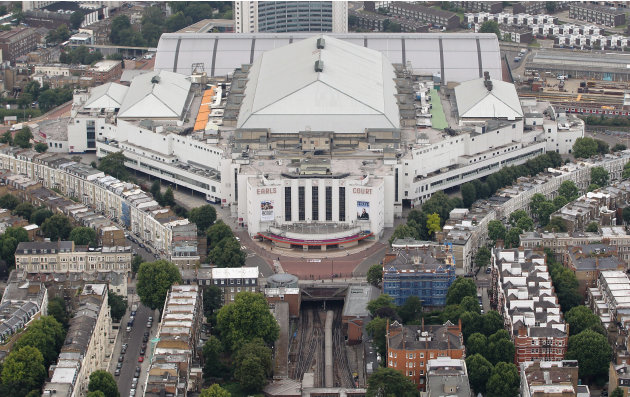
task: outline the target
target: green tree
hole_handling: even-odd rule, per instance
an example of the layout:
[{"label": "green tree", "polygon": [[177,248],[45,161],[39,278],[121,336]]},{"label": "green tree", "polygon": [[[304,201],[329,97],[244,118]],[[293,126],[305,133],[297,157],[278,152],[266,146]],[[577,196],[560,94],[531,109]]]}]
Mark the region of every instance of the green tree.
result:
[{"label": "green tree", "polygon": [[201,235],[206,232],[209,227],[215,222],[216,218],[216,211],[213,206],[208,204],[192,209],[189,214],[189,220],[197,225],[199,235]]},{"label": "green tree", "polygon": [[76,11],[71,14],[70,21],[71,27],[76,30],[80,28],[82,23],[83,23],[84,17],[83,13],[80,11]]},{"label": "green tree", "polygon": [[630,207],[625,207],[622,212],[622,217],[623,219],[626,224],[630,223]]},{"label": "green tree", "polygon": [[599,228],[598,229],[599,225],[598,222],[592,221],[594,222],[591,222],[587,225],[586,232],[590,232],[594,233],[598,232]]},{"label": "green tree", "polygon": [[40,226],[44,223],[45,220],[53,216],[53,212],[44,207],[40,207],[32,212],[30,221]]},{"label": "green tree", "polygon": [[388,319],[380,317],[376,317],[367,324],[366,329],[367,333],[372,337],[374,346],[382,358],[386,357],[386,350],[387,346],[386,335],[386,331]]},{"label": "green tree", "polygon": [[181,283],[181,276],[178,268],[172,263],[165,260],[158,260],[153,262],[146,262],[141,264],[137,277],[137,292],[142,303],[153,310],[158,309],[162,310],[167,294],[172,285],[177,283]]},{"label": "green tree", "polygon": [[397,370],[389,368],[379,368],[369,376],[366,397],[396,396],[397,397],[414,397],[418,395],[418,392],[415,385],[401,372]]},{"label": "green tree", "polygon": [[446,301],[446,305],[456,305],[460,304],[465,297],[470,296],[476,298],[477,289],[474,281],[469,278],[457,277],[455,281],[451,284],[447,292]]},{"label": "green tree", "polygon": [[226,390],[222,388],[222,387],[215,383],[208,388],[201,391],[200,397],[231,397],[231,394]]},{"label": "green tree", "polygon": [[129,17],[126,15],[121,15],[116,17],[112,20],[110,32],[110,41],[114,44],[126,44],[130,42],[130,35],[132,37],[133,31]]},{"label": "green tree", "polygon": [[157,195],[161,193],[161,185],[160,180],[154,180],[151,186],[150,190],[151,194],[155,197]]},{"label": "green tree", "polygon": [[516,226],[517,228],[522,230],[523,231],[533,231],[534,229],[534,224],[533,220],[529,217],[520,218]]},{"label": "green tree", "polygon": [[217,246],[219,242],[225,239],[235,237],[230,227],[223,222],[223,220],[219,219],[211,226],[207,229],[206,234],[208,242],[208,249],[211,250]]},{"label": "green tree", "polygon": [[520,380],[517,367],[512,363],[500,362],[493,368],[491,376],[488,379],[486,387],[487,397],[519,397],[519,392]]},{"label": "green tree", "polygon": [[511,248],[518,248],[520,244],[520,236],[523,232],[520,228],[516,227],[512,227],[507,233],[505,239],[505,243],[506,247]]},{"label": "green tree", "polygon": [[35,320],[31,324],[17,341],[13,348],[18,350],[26,346],[36,347],[42,355],[44,360],[43,364],[46,368],[56,360],[65,338],[65,331],[62,325],[52,316],[44,316],[39,319]]},{"label": "green tree", "polygon": [[235,364],[235,368],[234,377],[245,391],[252,392],[260,392],[266,383],[272,372],[272,352],[265,344],[263,340],[259,338],[256,338],[246,343],[239,349],[234,358]]},{"label": "green tree", "polygon": [[237,350],[242,344],[255,338],[262,338],[267,344],[271,344],[278,338],[279,332],[278,324],[268,309],[267,303],[262,294],[249,292],[242,292],[237,294],[233,302],[222,307],[217,314],[217,329],[225,346],[232,351]]},{"label": "green tree", "polygon": [[497,220],[493,220],[488,223],[488,237],[496,243],[497,240],[504,240],[507,232],[505,227],[501,221]]},{"label": "green tree", "polygon": [[128,305],[127,300],[123,295],[119,295],[112,290],[110,290],[108,296],[108,304],[110,308],[111,317],[114,322],[119,322],[124,315],[126,311]]},{"label": "green tree", "polygon": [[433,235],[441,230],[440,223],[440,218],[438,214],[437,213],[433,213],[433,214],[428,215],[427,222],[427,229],[430,235]]},{"label": "green tree", "polygon": [[223,347],[220,340],[216,336],[212,335],[205,343],[203,346],[202,353],[204,360],[203,375],[205,380],[215,377],[219,377],[225,370],[224,366],[220,360],[220,356],[223,351]]},{"label": "green tree", "polygon": [[100,159],[98,169],[102,171],[107,174],[117,178],[121,180],[127,180],[129,176],[129,173],[124,163],[126,159],[122,151],[117,152],[113,152],[108,154],[104,157]]},{"label": "green tree", "polygon": [[27,220],[29,220],[31,217],[32,212],[35,210],[34,206],[28,202],[23,202],[16,206],[13,212],[14,215],[19,216]]},{"label": "green tree", "polygon": [[58,323],[60,323],[64,329],[67,329],[69,324],[69,316],[64,299],[60,297],[56,297],[49,300],[48,305],[48,314],[56,319]]},{"label": "green tree", "polygon": [[483,246],[481,247],[480,247],[475,256],[475,263],[477,267],[481,268],[486,267],[490,264],[491,254],[490,250],[487,247]]},{"label": "green tree", "polygon": [[610,395],[610,397],[624,397],[624,393],[622,389],[620,387],[616,387]]},{"label": "green tree", "polygon": [[48,147],[49,146],[45,144],[47,143],[42,143],[40,142],[35,144],[34,149],[39,153],[43,153],[47,151]]},{"label": "green tree", "polygon": [[627,149],[627,146],[623,144],[618,143],[614,145],[611,150],[613,152],[622,151]]},{"label": "green tree", "polygon": [[609,178],[609,174],[607,170],[602,167],[595,167],[591,169],[591,184],[595,184],[599,186],[600,187],[606,186],[608,184]]},{"label": "green tree", "polygon": [[479,30],[480,33],[495,33],[500,41],[502,39],[498,24],[496,21],[490,20],[491,21],[487,21],[482,24]]},{"label": "green tree", "polygon": [[566,198],[565,196],[560,195],[556,197],[555,197],[552,202],[555,209],[557,210],[563,207],[569,202]]},{"label": "green tree", "polygon": [[463,202],[465,207],[470,208],[477,198],[477,193],[475,187],[473,183],[467,182],[461,186],[461,193]]},{"label": "green tree", "polygon": [[143,262],[143,258],[139,255],[135,254],[132,259],[131,265],[131,269],[133,273],[137,273],[139,271],[140,267],[140,266]]},{"label": "green tree", "polygon": [[32,133],[29,127],[25,126],[16,133],[15,134],[13,139],[15,145],[20,147],[23,148],[29,148],[32,146],[30,142],[30,141],[33,137]]},{"label": "green tree", "polygon": [[418,321],[422,316],[422,301],[416,296],[411,295],[405,301],[405,303],[397,308],[397,313],[401,318],[404,324],[409,324],[413,322]]},{"label": "green tree", "polygon": [[115,380],[111,373],[103,370],[98,370],[91,373],[89,378],[88,391],[93,392],[99,390],[107,397],[120,397],[117,385]]},{"label": "green tree", "polygon": [[217,267],[241,267],[245,265],[246,253],[241,248],[241,244],[233,237],[222,239],[208,254],[208,257],[213,265]]},{"label": "green tree", "polygon": [[605,142],[601,140],[597,139],[595,139],[597,146],[597,152],[600,154],[607,154],[610,152],[609,145]]},{"label": "green tree", "polygon": [[598,377],[606,377],[608,373],[609,363],[611,359],[612,350],[605,336],[590,329],[586,329],[580,333],[569,338],[568,349],[567,348],[566,359],[578,360],[579,370],[579,375],[581,378],[594,379]]},{"label": "green tree", "polygon": [[546,201],[540,205],[540,206],[538,214],[538,218],[540,222],[543,226],[547,225],[550,221],[550,217],[553,212],[555,212],[556,208],[552,202]]},{"label": "green tree", "polygon": [[484,334],[476,332],[470,335],[467,340],[466,345],[466,352],[467,356],[471,356],[479,354],[485,357],[488,353],[488,342],[487,338]]},{"label": "green tree", "polygon": [[89,227],[76,227],[71,230],[69,235],[69,239],[77,245],[88,245],[95,248],[98,244],[97,235],[95,230]]},{"label": "green tree", "polygon": [[5,132],[0,136],[0,143],[6,144],[13,145],[13,136],[11,131],[9,130]]},{"label": "green tree", "polygon": [[[395,229],[392,235],[389,240],[390,246],[396,239],[402,239],[409,238],[418,239],[418,233],[416,229],[407,224],[399,224]],[[426,221],[425,224],[426,226]]]},{"label": "green tree", "polygon": [[20,203],[19,199],[16,197],[12,195],[7,193],[0,197],[0,208],[2,208],[10,210],[14,210]]},{"label": "green tree", "polygon": [[379,310],[385,307],[392,308],[390,309],[395,309],[395,307],[393,299],[390,295],[386,294],[380,294],[376,299],[372,300],[367,304],[367,308],[371,315],[374,317]]},{"label": "green tree", "polygon": [[549,222],[546,227],[547,230],[555,232],[565,232],[568,230],[565,221],[560,217],[553,217]]},{"label": "green tree", "polygon": [[490,362],[496,365],[500,362],[505,362],[510,363],[514,361],[515,347],[509,336],[508,332],[504,329],[499,330],[488,338],[488,346],[486,356]]},{"label": "green tree", "polygon": [[565,197],[569,201],[573,201],[579,197],[579,190],[577,186],[574,182],[570,180],[565,180],[560,186],[558,190],[558,194]]},{"label": "green tree", "polygon": [[72,228],[70,221],[65,215],[59,214],[55,214],[49,218],[45,220],[41,227],[42,232],[44,236],[51,239],[51,241],[64,240],[68,239],[71,232]]},{"label": "green tree", "polygon": [[172,188],[169,186],[162,197],[164,205],[167,206],[173,206],[175,205],[174,194]]},{"label": "green tree", "polygon": [[106,397],[104,393],[102,391],[98,390],[95,391],[89,392],[88,391],[87,397]]},{"label": "green tree", "polygon": [[35,389],[40,389],[46,376],[46,371],[42,354],[36,347],[29,346],[25,346],[19,349],[13,349],[4,362],[1,374],[2,383],[9,396],[23,396]]},{"label": "green tree", "polygon": [[577,138],[573,146],[572,151],[573,155],[577,158],[588,158],[598,153],[598,147],[597,143],[594,139],[587,137],[583,138]]},{"label": "green tree", "polygon": [[587,329],[595,331],[603,335],[607,335],[601,324],[599,317],[592,312],[588,307],[581,305],[571,308],[565,315],[565,320],[569,325],[570,335],[576,335]]},{"label": "green tree", "polygon": [[475,354],[473,355],[468,355],[466,359],[466,363],[470,385],[476,394],[480,393],[485,395],[486,391],[486,384],[493,371],[493,366],[482,354]]},{"label": "green tree", "polygon": [[542,204],[547,201],[545,196],[540,193],[535,193],[532,197],[530,201],[530,208],[532,213],[537,215],[539,211]]},{"label": "green tree", "polygon": [[587,189],[588,192],[591,192],[599,189],[600,187],[599,185],[595,184],[589,184],[589,185]]},{"label": "green tree", "polygon": [[523,210],[517,210],[513,212],[509,216],[508,220],[509,224],[513,227],[516,226],[518,221],[522,218],[527,218],[528,216],[527,212]]},{"label": "green tree", "polygon": [[222,305],[222,292],[220,288],[213,285],[203,286],[203,301],[204,315],[209,318],[210,318],[214,315],[216,310],[220,309]]},{"label": "green tree", "polygon": [[379,264],[375,264],[370,267],[367,272],[367,281],[371,284],[375,286],[377,286],[382,282],[383,272],[383,266]]}]

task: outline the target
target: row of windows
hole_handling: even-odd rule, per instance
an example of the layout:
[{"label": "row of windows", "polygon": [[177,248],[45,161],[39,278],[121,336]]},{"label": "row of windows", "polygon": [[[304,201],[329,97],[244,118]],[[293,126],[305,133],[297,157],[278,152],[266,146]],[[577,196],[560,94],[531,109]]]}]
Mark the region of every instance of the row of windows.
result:
[{"label": "row of windows", "polygon": [[[288,222],[292,221],[292,187],[284,187],[284,220]],[[319,220],[320,216],[319,207],[319,186],[312,186],[311,196],[312,218],[314,220]],[[305,186],[298,186],[298,221],[305,221]],[[325,217],[326,221],[332,221],[332,187],[326,185],[325,190]],[[345,187],[339,187],[339,221],[345,221]]]}]

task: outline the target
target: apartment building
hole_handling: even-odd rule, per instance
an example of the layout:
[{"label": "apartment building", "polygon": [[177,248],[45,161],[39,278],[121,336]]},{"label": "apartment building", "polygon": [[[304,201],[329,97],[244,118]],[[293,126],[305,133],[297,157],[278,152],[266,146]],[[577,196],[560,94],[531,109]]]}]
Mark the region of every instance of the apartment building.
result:
[{"label": "apartment building", "polygon": [[377,31],[381,32],[385,30],[387,23],[395,23],[401,26],[401,32],[428,32],[430,27],[429,23],[424,22],[409,18],[395,17],[367,11],[363,10],[349,10],[349,25],[372,31]]},{"label": "apartment building", "polygon": [[36,281],[25,281],[19,278],[16,271],[12,271],[10,275],[0,303],[0,359],[3,358],[2,354],[6,354],[12,345],[11,340],[32,322],[40,317],[47,315],[48,299],[48,293],[47,289],[43,283]]},{"label": "apartment building", "polygon": [[457,326],[449,322],[442,325],[425,325],[423,320],[421,325],[414,325],[404,326],[396,321],[387,325],[386,339],[387,343],[387,367],[392,368],[402,373],[422,391],[426,391],[428,364],[429,360],[442,358],[461,359],[465,358],[465,348],[463,342],[463,336],[461,332],[461,321]]},{"label": "apartment building", "polygon": [[258,266],[254,267],[228,268],[212,268],[212,285],[216,286],[222,290],[223,300],[225,304],[231,303],[239,292],[260,292],[259,281],[258,282],[259,274]]},{"label": "apartment building", "polygon": [[82,76],[93,79],[93,84],[104,84],[108,82],[113,81],[119,78],[122,74],[122,62],[114,60],[103,60],[96,63],[83,71]]},{"label": "apartment building", "polygon": [[468,24],[482,24],[488,21],[494,21],[499,24],[531,27],[532,25],[549,24],[558,24],[558,18],[547,14],[534,15],[527,13],[513,13],[515,14],[504,12],[495,13],[485,12],[465,13],[465,22]]},{"label": "apartment building", "polygon": [[460,20],[458,15],[452,12],[412,3],[400,2],[391,2],[387,7],[389,14],[396,16],[411,18],[430,23],[435,27],[443,27],[448,30],[458,28],[460,24]]},{"label": "apartment building", "polygon": [[19,243],[15,253],[16,261],[16,269],[23,270],[27,273],[83,272],[110,272],[129,273],[131,269],[132,252],[130,246],[122,246],[89,248],[85,246],[76,246],[73,241],[45,242],[23,242]]},{"label": "apartment building", "polygon": [[465,360],[461,359],[454,359],[446,357],[438,357],[427,362],[427,380],[426,397],[441,397],[446,395],[450,397],[469,397],[473,395],[468,379],[468,375]]},{"label": "apartment building", "polygon": [[196,285],[173,285],[170,290],[166,299],[158,331],[156,344],[152,342],[150,348],[152,350],[151,363],[144,387],[144,397],[159,397],[169,394],[186,397],[190,391],[197,391],[201,385],[201,370],[193,368],[193,361],[198,362],[201,353],[199,339],[203,314],[202,298],[201,288]]},{"label": "apartment building", "polygon": [[575,360],[563,360],[558,362],[538,361],[530,361],[521,363],[520,367],[521,385],[520,397],[565,397],[569,396],[578,397],[590,397],[590,392],[588,386],[581,384],[578,374],[578,362]]},{"label": "apartment building", "polygon": [[503,2],[491,1],[453,1],[454,4],[457,8],[465,10],[467,12],[483,12],[498,13],[503,11]]},{"label": "apartment building", "polygon": [[[434,307],[444,306],[446,302],[446,294],[450,286],[455,279],[455,261],[451,244],[438,245],[432,242],[418,242],[410,242],[403,250],[394,248],[392,253],[387,254],[383,261],[383,291],[394,299],[394,303],[398,306],[403,305],[410,296],[415,296],[423,302],[423,306]],[[393,245],[400,246],[402,241],[396,240]]]},{"label": "apartment building", "polygon": [[611,271],[615,270],[626,271],[628,267],[627,263],[620,259],[616,246],[600,244],[587,244],[589,245],[569,246],[563,257],[563,264],[575,274],[579,284],[579,290],[582,295],[586,295],[587,290],[596,286],[599,275],[602,271]]},{"label": "apartment building", "polygon": [[565,324],[546,264],[546,257],[543,251],[536,252],[530,250],[508,249],[495,249],[492,253],[492,277],[493,281],[492,290],[493,300],[496,299],[498,311],[504,317],[507,328],[515,345],[515,356],[514,360],[517,365],[527,361],[562,361],[567,350],[568,336],[568,328]]},{"label": "apartment building", "polygon": [[530,28],[510,25],[505,25],[501,24],[499,27],[500,33],[504,41],[507,41],[517,43],[523,43],[528,44],[532,42],[533,38],[532,32]]},{"label": "apartment building", "polygon": [[623,392],[623,397],[627,397],[630,393],[630,364],[626,363],[617,364],[611,361],[609,368],[608,392],[610,396],[618,386]]},{"label": "apartment building", "polygon": [[614,27],[626,24],[626,16],[624,10],[619,10],[613,7],[608,7],[586,3],[578,2],[571,2],[569,6],[569,17],[574,19],[583,20],[601,25]]},{"label": "apartment building", "polygon": [[34,28],[26,27],[17,27],[7,31],[0,32],[0,48],[2,61],[9,61],[14,63],[16,59],[36,49],[39,41],[41,37]]},{"label": "apartment building", "polygon": [[[47,189],[57,189],[67,197],[74,197],[78,202],[68,201],[63,207],[63,214],[79,218],[87,225],[104,225],[97,220],[102,216],[106,217],[109,224],[114,223],[128,230],[140,238],[146,244],[164,255],[171,257],[178,244],[173,242],[173,232],[182,229],[188,230],[190,224],[188,220],[176,217],[170,209],[161,207],[153,198],[145,193],[137,185],[119,180],[91,167],[77,163],[66,157],[53,153],[38,153],[30,149],[22,150],[6,146],[0,149],[0,168],[39,182]],[[47,191],[43,191],[35,186],[31,190],[18,193],[34,205],[43,204],[56,210],[63,199]],[[188,256],[194,258],[195,252],[190,251]],[[188,239],[184,239],[184,245],[189,245]]]},{"label": "apartment building", "polygon": [[630,280],[625,272],[616,270],[614,271],[604,271],[600,272],[596,287],[592,287],[588,289],[587,299],[586,303],[600,319],[605,329],[609,329],[610,325],[617,325],[621,324],[621,328],[627,329],[630,321]]},{"label": "apartment building", "polygon": [[348,31],[348,6],[347,1],[320,1],[316,2],[300,1],[271,1],[267,2],[249,1],[236,1],[234,5],[234,13],[236,32],[241,33],[272,32],[327,32],[344,33]]},{"label": "apartment building", "polygon": [[108,361],[106,355],[110,341],[111,325],[111,320],[108,302],[108,289],[106,284],[86,284],[78,298],[78,308],[69,323],[69,328],[57,362],[49,368],[52,373],[51,379],[45,384],[42,396],[47,397],[81,397],[87,394],[90,374],[97,370],[106,370]]}]

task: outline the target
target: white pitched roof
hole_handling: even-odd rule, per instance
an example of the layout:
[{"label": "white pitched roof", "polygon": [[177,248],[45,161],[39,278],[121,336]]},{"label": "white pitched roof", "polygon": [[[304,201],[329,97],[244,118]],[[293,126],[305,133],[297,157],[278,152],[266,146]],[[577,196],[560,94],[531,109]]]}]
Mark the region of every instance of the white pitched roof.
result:
[{"label": "white pitched roof", "polygon": [[120,108],[124,98],[127,93],[128,87],[116,83],[110,82],[103,85],[95,87],[90,90],[90,96],[84,107],[88,109],[109,109]]},{"label": "white pitched roof", "polygon": [[483,78],[463,82],[455,88],[456,102],[459,115],[460,118],[504,118],[511,120],[522,117],[523,113],[517,93],[513,84],[497,80],[491,79],[492,85],[492,90],[490,91],[485,87]]},{"label": "white pitched roof", "polygon": [[249,278],[258,278],[258,267],[243,267],[239,268],[212,268],[212,279],[226,279]]},{"label": "white pitched roof", "polygon": [[[239,115],[237,128],[269,128],[274,132],[295,132],[309,129],[315,131],[362,132],[367,128],[400,128],[400,119],[395,94],[394,70],[391,64],[381,53],[328,36],[314,36],[307,39],[263,53],[253,64],[250,70],[244,98]],[[323,72],[315,72],[315,63],[319,60],[323,61]],[[324,49],[317,49],[317,41],[320,37],[325,40]]]},{"label": "white pitched roof", "polygon": [[181,74],[165,71],[153,71],[153,72],[142,74],[134,78],[121,105],[118,118],[149,119],[153,118],[162,119],[181,119],[190,90],[191,84],[190,79],[186,76]]}]

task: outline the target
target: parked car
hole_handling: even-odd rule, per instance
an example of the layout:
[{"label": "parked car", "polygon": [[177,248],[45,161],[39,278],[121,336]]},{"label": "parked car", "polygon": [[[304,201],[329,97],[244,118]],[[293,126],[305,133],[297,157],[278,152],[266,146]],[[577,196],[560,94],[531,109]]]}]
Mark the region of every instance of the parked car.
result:
[{"label": "parked car", "polygon": [[485,274],[486,272],[486,274],[490,274],[491,272],[491,267],[487,267]]},{"label": "parked car", "polygon": [[144,343],[148,342],[148,336],[143,336],[143,341]]},{"label": "parked car", "polygon": [[131,332],[132,328],[131,326],[127,326],[126,328],[126,332]]},{"label": "parked car", "polygon": [[136,391],[135,389],[131,389],[130,392],[129,396],[131,397],[135,397]]},{"label": "parked car", "polygon": [[149,322],[152,322],[153,321],[153,317],[151,316],[149,316],[148,319]]},{"label": "parked car", "polygon": [[117,365],[116,369],[121,369],[123,364],[122,362],[118,362]]},{"label": "parked car", "polygon": [[152,322],[147,322],[146,326],[147,328],[151,328],[152,326]]},{"label": "parked car", "polygon": [[121,369],[120,371],[120,369],[116,369],[114,373],[115,376],[120,376]]},{"label": "parked car", "polygon": [[144,356],[146,351],[146,349],[142,348],[141,347],[140,354],[140,355]]},{"label": "parked car", "polygon": [[131,385],[132,389],[135,389],[137,386],[137,379],[133,379],[135,380],[132,380],[132,384]]},{"label": "parked car", "polygon": [[144,359],[144,357],[140,356],[138,358],[138,362],[142,363]]},{"label": "parked car", "polygon": [[125,355],[121,354],[118,359],[118,360],[119,363],[123,362],[124,358],[124,356]]},{"label": "parked car", "polygon": [[146,349],[147,345],[146,343],[143,343],[141,346],[142,349]]},{"label": "parked car", "polygon": [[140,366],[136,366],[134,374],[135,377],[139,377],[140,372],[141,370]]}]

